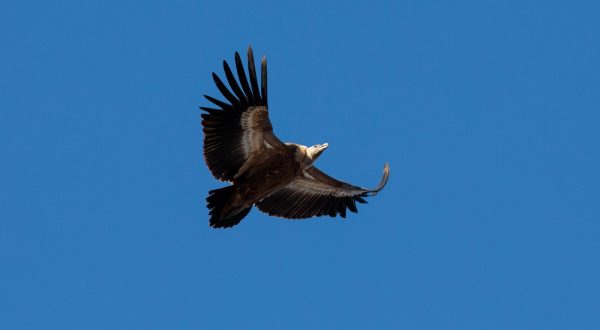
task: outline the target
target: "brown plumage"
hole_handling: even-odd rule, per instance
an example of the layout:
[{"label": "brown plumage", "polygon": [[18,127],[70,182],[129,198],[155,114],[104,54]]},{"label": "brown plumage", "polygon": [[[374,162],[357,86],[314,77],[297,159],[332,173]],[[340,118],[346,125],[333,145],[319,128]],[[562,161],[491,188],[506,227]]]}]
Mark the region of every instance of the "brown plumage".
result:
[{"label": "brown plumage", "polygon": [[338,214],[345,218],[347,209],[357,213],[356,203],[367,203],[363,197],[372,196],[385,187],[389,174],[389,167],[386,163],[380,184],[374,189],[365,189],[334,179],[312,165],[329,145],[325,144],[309,147],[292,143],[284,143],[275,136],[268,115],[267,88],[267,65],[264,56],[261,62],[261,83],[260,90],[255,69],[253,53],[251,46],[248,50],[248,81],[239,53],[235,53],[235,63],[239,84],[229,66],[224,60],[223,65],[229,90],[217,75],[213,73],[214,83],[228,103],[205,95],[208,100],[215,104],[218,108],[200,107],[207,112],[201,115],[204,134],[204,155],[206,163],[211,172],[218,180],[232,182],[230,186],[210,191],[207,200],[210,217],[210,225],[215,228],[230,227],[238,224],[249,212],[254,204],[260,210],[271,215],[291,219],[300,219],[325,215],[334,217]]}]

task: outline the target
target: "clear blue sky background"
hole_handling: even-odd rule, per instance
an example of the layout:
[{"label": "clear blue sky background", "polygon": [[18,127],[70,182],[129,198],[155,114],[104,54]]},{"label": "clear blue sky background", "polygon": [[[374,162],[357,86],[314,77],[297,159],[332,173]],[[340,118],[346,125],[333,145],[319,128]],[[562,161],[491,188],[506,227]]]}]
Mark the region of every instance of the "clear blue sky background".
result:
[{"label": "clear blue sky background", "polygon": [[[413,1],[285,2],[218,1],[16,1],[0,5],[0,329],[600,329],[600,176],[600,77],[599,6],[593,1],[456,1]],[[209,74],[252,43],[257,56],[268,55],[271,116],[277,134],[284,140],[308,144],[331,143],[318,166],[337,177],[366,187],[377,184],[384,161],[391,161],[391,178],[386,189],[346,220],[326,218],[292,222],[268,217],[255,210],[233,230],[213,230],[207,225],[206,191],[221,186],[203,164],[199,105],[207,105],[201,94],[218,94]]]}]

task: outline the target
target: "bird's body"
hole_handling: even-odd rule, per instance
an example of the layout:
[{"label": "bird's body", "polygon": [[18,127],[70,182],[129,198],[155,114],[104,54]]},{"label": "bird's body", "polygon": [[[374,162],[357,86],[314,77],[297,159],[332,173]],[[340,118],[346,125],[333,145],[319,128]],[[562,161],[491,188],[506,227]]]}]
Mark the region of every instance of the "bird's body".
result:
[{"label": "bird's body", "polygon": [[301,169],[301,165],[296,159],[295,154],[296,146],[287,146],[284,148],[266,148],[259,154],[250,158],[246,163],[248,169],[232,181],[234,189],[230,202],[223,212],[221,217],[227,217],[228,212],[237,208],[246,209],[276,191],[290,183],[294,178],[300,174]]},{"label": "bird's body", "polygon": [[233,94],[213,72],[213,78],[220,91],[229,103],[206,96],[207,99],[217,105],[220,109],[200,107],[208,113],[202,115],[204,136],[204,154],[207,165],[217,179],[232,182],[230,186],[210,191],[207,200],[207,205],[210,210],[210,225],[217,228],[235,226],[246,216],[254,205],[268,214],[291,219],[299,219],[325,215],[346,217],[346,209],[357,212],[355,202],[367,203],[362,197],[374,195],[384,187],[390,172],[387,163],[384,169],[384,175],[378,187],[374,189],[365,189],[336,180],[317,169],[313,164],[329,144],[314,145],[309,147],[293,143],[284,143],[275,136],[268,116],[266,59],[263,58],[261,68],[261,87],[259,91],[254,64],[252,49],[248,49],[248,70],[250,78],[248,83],[238,52],[235,58],[239,84],[225,61],[224,70]]}]

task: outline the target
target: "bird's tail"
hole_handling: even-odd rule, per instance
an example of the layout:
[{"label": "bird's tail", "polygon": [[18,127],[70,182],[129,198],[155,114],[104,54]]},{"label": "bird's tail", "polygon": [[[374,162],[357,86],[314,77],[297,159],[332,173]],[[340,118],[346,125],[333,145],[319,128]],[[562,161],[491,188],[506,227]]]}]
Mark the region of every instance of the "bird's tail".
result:
[{"label": "bird's tail", "polygon": [[245,208],[237,207],[239,208],[231,208],[232,196],[235,192],[235,188],[233,185],[222,188],[209,191],[209,195],[207,198],[207,206],[209,210],[210,218],[209,222],[211,227],[216,228],[228,228],[237,225],[251,210],[252,206]]}]

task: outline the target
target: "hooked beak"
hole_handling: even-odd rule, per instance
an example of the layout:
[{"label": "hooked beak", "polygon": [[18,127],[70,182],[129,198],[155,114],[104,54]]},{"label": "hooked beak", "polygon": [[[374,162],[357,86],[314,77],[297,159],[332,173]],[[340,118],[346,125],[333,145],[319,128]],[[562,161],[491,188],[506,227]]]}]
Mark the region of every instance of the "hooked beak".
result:
[{"label": "hooked beak", "polygon": [[329,143],[324,143],[324,144],[319,145],[316,153],[316,156],[319,156],[326,148],[327,150],[328,144]]}]

